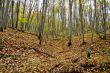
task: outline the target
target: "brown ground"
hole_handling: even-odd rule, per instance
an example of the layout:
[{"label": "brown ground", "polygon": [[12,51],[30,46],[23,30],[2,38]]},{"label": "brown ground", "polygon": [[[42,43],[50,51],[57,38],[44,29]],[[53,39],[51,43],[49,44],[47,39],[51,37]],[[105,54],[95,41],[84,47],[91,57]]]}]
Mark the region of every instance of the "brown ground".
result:
[{"label": "brown ground", "polygon": [[[63,40],[59,40],[45,39],[45,41],[43,41],[42,45],[37,44],[39,43],[37,36],[27,33],[20,32],[16,30],[15,30],[8,29],[3,32],[0,32],[0,73],[66,73],[78,73],[76,72],[82,73],[80,72],[87,73],[91,72],[94,73],[99,73],[103,72],[108,73],[110,72],[110,40],[105,40],[107,41],[101,40],[95,37],[94,39],[94,43],[92,49],[91,59],[86,59],[86,50],[89,45],[87,44],[83,46],[80,45],[80,39],[77,37],[73,38],[72,41],[72,45],[73,46],[69,47],[67,45],[68,40],[64,39]],[[85,37],[86,42],[88,42],[90,38],[91,37]],[[82,50],[82,58],[81,55],[81,48]],[[81,67],[80,63],[84,64]],[[86,63],[87,61],[88,63],[88,64]]]}]

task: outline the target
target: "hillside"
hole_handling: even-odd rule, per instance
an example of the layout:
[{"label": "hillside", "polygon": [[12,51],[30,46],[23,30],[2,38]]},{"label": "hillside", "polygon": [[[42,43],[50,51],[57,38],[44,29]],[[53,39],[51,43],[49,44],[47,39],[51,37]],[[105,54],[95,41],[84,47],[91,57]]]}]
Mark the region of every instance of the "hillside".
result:
[{"label": "hillside", "polygon": [[[16,30],[8,29],[3,32],[0,32],[0,72],[3,73],[12,73],[10,72],[17,73],[52,73],[57,72],[55,73],[64,72],[72,73],[79,72],[108,72],[106,73],[110,72],[110,43],[109,39],[108,41],[101,40],[95,37],[94,40],[95,40],[93,45],[91,55],[91,59],[86,59],[86,50],[88,46],[88,44],[82,46],[79,44],[80,42],[79,38],[76,37],[72,39],[72,44],[74,44],[70,47],[67,46],[67,42],[69,42],[65,39],[61,40],[57,40],[47,39],[44,41],[43,41],[42,45],[39,45],[38,43],[39,41],[36,35],[25,32],[21,32]],[[86,43],[88,40],[89,36],[84,39],[87,40]],[[82,67],[81,68],[80,63],[82,63]],[[81,50],[82,52],[82,58],[81,55]],[[87,62],[89,63],[86,63]],[[89,66],[91,67],[88,67]]]}]

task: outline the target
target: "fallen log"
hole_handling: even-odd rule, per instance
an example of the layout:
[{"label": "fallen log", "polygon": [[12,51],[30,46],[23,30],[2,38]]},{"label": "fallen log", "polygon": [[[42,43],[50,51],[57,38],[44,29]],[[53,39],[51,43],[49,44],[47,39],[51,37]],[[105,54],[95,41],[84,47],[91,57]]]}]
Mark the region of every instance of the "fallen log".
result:
[{"label": "fallen log", "polygon": [[37,48],[30,48],[30,50],[33,50],[41,54],[46,55],[52,58],[55,58],[55,56],[53,56],[53,55],[46,52],[44,52],[40,50]]}]

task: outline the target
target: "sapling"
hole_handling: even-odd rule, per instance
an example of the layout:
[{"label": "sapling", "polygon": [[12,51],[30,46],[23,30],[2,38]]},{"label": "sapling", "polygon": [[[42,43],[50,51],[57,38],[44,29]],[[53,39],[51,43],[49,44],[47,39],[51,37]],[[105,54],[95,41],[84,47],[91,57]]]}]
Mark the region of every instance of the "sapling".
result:
[{"label": "sapling", "polygon": [[2,42],[3,44],[3,37],[4,36],[0,35],[0,50],[3,49]]},{"label": "sapling", "polygon": [[0,31],[3,32],[3,27],[0,27]]},{"label": "sapling", "polygon": [[89,44],[89,46],[86,50],[86,53],[87,59],[91,59],[91,54],[92,46],[94,45]]},{"label": "sapling", "polygon": [[90,47],[89,49],[88,47],[86,50],[87,59],[90,59],[91,51]]},{"label": "sapling", "polygon": [[0,37],[0,45],[3,41],[3,38],[1,34]]}]

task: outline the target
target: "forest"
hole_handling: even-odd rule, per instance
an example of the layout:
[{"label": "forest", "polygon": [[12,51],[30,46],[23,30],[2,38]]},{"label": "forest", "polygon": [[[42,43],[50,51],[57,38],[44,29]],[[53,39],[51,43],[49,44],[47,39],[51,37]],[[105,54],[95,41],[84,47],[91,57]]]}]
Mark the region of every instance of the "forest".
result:
[{"label": "forest", "polygon": [[0,0],[0,73],[110,73],[110,0]]}]

